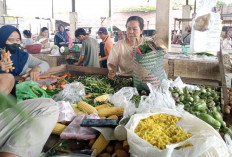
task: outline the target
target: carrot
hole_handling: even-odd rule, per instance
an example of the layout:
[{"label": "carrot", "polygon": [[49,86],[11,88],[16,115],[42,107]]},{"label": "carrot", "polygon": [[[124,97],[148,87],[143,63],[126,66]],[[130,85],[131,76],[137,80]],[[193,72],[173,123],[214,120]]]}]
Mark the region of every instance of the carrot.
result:
[{"label": "carrot", "polygon": [[49,75],[42,75],[38,77],[40,78],[38,79],[44,79],[51,78],[51,76]]},{"label": "carrot", "polygon": [[86,96],[85,94],[85,98],[89,98],[93,96],[91,94],[87,94]]}]

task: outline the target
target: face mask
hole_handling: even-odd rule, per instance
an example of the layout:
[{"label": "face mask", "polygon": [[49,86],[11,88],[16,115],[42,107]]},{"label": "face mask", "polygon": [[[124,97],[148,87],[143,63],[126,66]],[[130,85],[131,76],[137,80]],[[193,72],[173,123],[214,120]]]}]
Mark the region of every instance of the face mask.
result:
[{"label": "face mask", "polygon": [[19,50],[20,44],[15,43],[13,44],[6,44],[6,50],[9,50],[11,54],[13,54],[17,52]]}]

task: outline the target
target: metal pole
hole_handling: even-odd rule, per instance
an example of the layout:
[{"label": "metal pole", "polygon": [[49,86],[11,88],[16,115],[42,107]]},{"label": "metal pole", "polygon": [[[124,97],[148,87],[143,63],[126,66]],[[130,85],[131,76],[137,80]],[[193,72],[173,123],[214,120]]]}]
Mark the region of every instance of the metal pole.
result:
[{"label": "metal pole", "polygon": [[54,5],[53,0],[52,1],[52,19],[54,19]]},{"label": "metal pole", "polygon": [[7,15],[7,9],[6,0],[3,0],[3,14],[6,15]]},{"label": "metal pole", "polygon": [[188,5],[188,0],[186,0],[186,5]]},{"label": "metal pole", "polygon": [[109,17],[111,17],[111,0],[109,0]]},{"label": "metal pole", "polygon": [[196,0],[194,2],[194,14],[196,14]]},{"label": "metal pole", "polygon": [[75,0],[72,0],[72,12],[75,12]]}]

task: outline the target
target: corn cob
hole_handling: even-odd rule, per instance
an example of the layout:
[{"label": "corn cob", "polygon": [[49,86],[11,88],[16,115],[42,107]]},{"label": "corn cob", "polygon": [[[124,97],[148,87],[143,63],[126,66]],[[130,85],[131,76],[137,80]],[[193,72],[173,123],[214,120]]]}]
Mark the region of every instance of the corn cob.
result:
[{"label": "corn cob", "polygon": [[116,115],[112,115],[106,118],[108,119],[112,119],[118,121],[118,116]]},{"label": "corn cob", "polygon": [[57,122],[52,132],[52,134],[60,135],[66,127],[65,125],[58,123]]},{"label": "corn cob", "polygon": [[124,109],[123,107],[109,107],[107,108],[102,108],[98,110],[98,115],[101,117],[107,117],[112,115],[121,116],[123,115]]},{"label": "corn cob", "polygon": [[101,104],[103,105],[96,106],[95,109],[100,110],[98,109],[110,107],[110,105],[108,104]]},{"label": "corn cob", "polygon": [[78,109],[79,108],[73,107],[73,108],[73,109],[76,114],[76,115],[81,114],[85,113],[81,111]]},{"label": "corn cob", "polygon": [[92,149],[96,149],[97,151],[97,155],[98,155],[106,148],[110,141],[106,140],[102,134],[100,134],[100,135],[94,143],[92,147]]},{"label": "corn cob", "polygon": [[87,103],[83,101],[79,101],[81,102],[78,102],[77,107],[85,112],[89,114],[95,113],[99,113],[98,112],[94,107]]},{"label": "corn cob", "polygon": [[94,103],[101,102],[107,102],[109,98],[109,96],[110,95],[107,94],[99,96],[94,99]]}]

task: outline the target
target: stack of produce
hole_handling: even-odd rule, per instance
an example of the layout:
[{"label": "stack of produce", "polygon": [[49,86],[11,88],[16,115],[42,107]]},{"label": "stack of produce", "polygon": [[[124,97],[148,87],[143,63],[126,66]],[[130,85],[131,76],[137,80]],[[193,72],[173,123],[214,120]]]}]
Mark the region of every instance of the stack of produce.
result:
[{"label": "stack of produce", "polygon": [[208,88],[201,86],[199,90],[190,91],[186,86],[183,90],[183,92],[181,91],[177,88],[169,88],[170,92],[171,91],[172,95],[176,102],[176,105],[184,105],[184,109],[190,113],[196,116],[204,121],[209,124],[216,129],[229,134],[232,138],[232,131],[227,127],[225,122],[223,120],[222,114],[220,113],[221,109],[220,105],[221,103],[220,95],[221,93],[216,89]]}]

